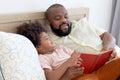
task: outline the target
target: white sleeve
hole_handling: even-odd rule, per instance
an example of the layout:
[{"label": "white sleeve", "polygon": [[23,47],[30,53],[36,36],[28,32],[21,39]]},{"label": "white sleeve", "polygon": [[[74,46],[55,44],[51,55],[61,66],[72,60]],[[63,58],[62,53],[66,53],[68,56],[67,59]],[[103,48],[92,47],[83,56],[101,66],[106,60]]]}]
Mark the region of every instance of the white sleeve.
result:
[{"label": "white sleeve", "polygon": [[90,26],[95,30],[95,32],[99,35],[100,35],[105,32],[107,32],[107,31],[103,29],[93,25]]},{"label": "white sleeve", "polygon": [[39,59],[41,67],[44,68],[52,69],[51,65],[50,67],[50,61],[52,60],[49,60],[49,58],[43,55],[39,55]]},{"label": "white sleeve", "polygon": [[84,18],[80,20],[79,21],[80,24],[81,22],[85,24],[82,26],[87,25],[85,26],[89,27],[94,31],[96,31],[94,32],[98,35],[100,35],[105,32],[107,31],[103,29],[94,25],[89,23],[87,19],[88,18]]}]

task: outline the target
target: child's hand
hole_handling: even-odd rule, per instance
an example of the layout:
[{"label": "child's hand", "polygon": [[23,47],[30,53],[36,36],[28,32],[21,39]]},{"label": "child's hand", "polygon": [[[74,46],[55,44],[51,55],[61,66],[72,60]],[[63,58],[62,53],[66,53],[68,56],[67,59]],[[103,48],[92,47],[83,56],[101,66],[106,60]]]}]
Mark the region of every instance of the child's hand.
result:
[{"label": "child's hand", "polygon": [[76,65],[80,66],[82,61],[82,59],[80,57],[80,53],[74,52],[68,60],[67,63],[68,63],[68,67]]},{"label": "child's hand", "polygon": [[84,70],[84,68],[83,67],[75,66],[70,66],[72,67],[68,67],[68,68],[64,74],[64,77],[68,79],[65,80],[71,80],[83,74]]}]

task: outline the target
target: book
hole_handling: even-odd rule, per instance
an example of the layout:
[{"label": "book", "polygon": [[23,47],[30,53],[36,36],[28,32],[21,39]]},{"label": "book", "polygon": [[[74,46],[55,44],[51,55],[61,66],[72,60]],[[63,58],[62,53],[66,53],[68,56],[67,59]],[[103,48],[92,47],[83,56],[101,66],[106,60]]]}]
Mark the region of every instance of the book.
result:
[{"label": "book", "polygon": [[81,66],[85,68],[84,70],[84,74],[87,74],[92,72],[96,70],[105,64],[109,59],[113,51],[114,50],[108,50],[110,51],[101,52],[98,54],[92,54],[88,53],[90,54],[86,53],[81,53],[80,58],[82,58],[83,61],[82,62]]}]

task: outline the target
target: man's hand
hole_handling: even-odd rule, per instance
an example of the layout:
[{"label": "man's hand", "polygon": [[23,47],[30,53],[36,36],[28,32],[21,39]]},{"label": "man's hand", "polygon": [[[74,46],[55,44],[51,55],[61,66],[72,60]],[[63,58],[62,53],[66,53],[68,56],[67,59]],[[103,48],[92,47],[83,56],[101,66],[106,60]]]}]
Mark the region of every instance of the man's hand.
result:
[{"label": "man's hand", "polygon": [[116,42],[114,37],[110,34],[108,32],[104,32],[101,36],[100,34],[100,37],[103,42],[103,47],[102,51],[106,51],[112,49],[114,49],[115,45],[115,41]]},{"label": "man's hand", "polygon": [[114,49],[113,51],[110,58],[109,59],[110,62],[112,60],[118,58],[117,53]]}]

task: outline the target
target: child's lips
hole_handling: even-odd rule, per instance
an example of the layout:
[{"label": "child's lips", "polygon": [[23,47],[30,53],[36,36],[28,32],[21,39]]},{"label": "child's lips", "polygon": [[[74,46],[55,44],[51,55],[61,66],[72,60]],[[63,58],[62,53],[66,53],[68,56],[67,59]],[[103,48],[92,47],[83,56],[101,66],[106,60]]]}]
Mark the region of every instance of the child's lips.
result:
[{"label": "child's lips", "polygon": [[55,45],[49,50],[48,54],[50,54],[54,52],[56,48],[56,45]]},{"label": "child's lips", "polygon": [[55,51],[56,47],[55,45],[51,48],[50,52],[51,52]]}]

